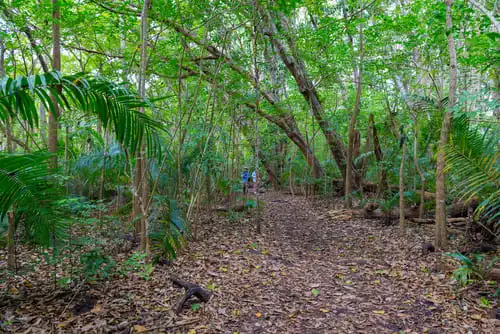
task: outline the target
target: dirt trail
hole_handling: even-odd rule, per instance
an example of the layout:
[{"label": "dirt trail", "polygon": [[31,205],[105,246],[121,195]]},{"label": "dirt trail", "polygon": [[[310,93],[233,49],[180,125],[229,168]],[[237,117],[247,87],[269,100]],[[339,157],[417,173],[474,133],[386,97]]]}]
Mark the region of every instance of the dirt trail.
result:
[{"label": "dirt trail", "polygon": [[[99,297],[97,303],[90,312],[74,316],[62,311],[71,309],[86,296],[69,294],[52,299],[32,297],[29,302],[17,304],[18,330],[30,328],[38,333],[52,329],[62,332],[118,332],[127,333],[144,330],[152,332],[229,333],[395,333],[469,333],[494,333],[499,322],[488,318],[487,311],[479,308],[477,301],[453,300],[453,285],[449,277],[442,273],[445,260],[440,254],[421,255],[421,245],[430,235],[419,227],[404,234],[395,226],[385,226],[376,221],[354,220],[347,216],[330,215],[333,204],[312,204],[302,197],[293,197],[280,194],[266,194],[262,223],[262,235],[255,233],[255,212],[249,213],[239,221],[230,221],[221,213],[206,214],[203,225],[198,226],[200,233],[198,241],[189,243],[172,266],[158,266],[150,281],[125,279],[111,281],[91,287],[85,294]],[[199,307],[187,305],[180,316],[172,311],[183,292],[172,286],[169,277],[172,273],[188,281],[202,285],[213,291],[213,299]]]},{"label": "dirt trail", "polygon": [[[203,283],[211,279],[217,286],[216,295],[207,308],[213,329],[207,328],[208,332],[277,333],[398,332],[467,332],[469,328],[483,328],[487,333],[495,321],[478,322],[470,317],[478,311],[463,312],[453,299],[451,280],[436,269],[441,261],[438,254],[422,256],[421,247],[426,238],[423,232],[413,231],[403,235],[396,226],[385,226],[376,221],[346,219],[350,217],[331,217],[327,208],[313,205],[304,198],[270,194],[265,196],[262,236],[258,237],[250,226],[256,225],[251,223],[236,224],[231,228],[213,225],[204,242],[194,246],[205,260],[205,266],[195,270],[197,280]],[[186,262],[179,264],[179,272],[188,266]],[[219,229],[227,232],[221,235]]]}]

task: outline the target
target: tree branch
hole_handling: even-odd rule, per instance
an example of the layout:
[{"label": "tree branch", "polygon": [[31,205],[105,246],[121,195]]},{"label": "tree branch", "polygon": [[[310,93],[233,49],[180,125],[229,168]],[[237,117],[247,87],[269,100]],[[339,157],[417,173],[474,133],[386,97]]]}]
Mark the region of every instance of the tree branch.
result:
[{"label": "tree branch", "polygon": [[474,0],[468,0],[470,4],[477,8],[480,11],[489,18],[494,27],[496,31],[500,33],[500,24],[496,19],[493,13],[489,11],[484,7],[480,4]]}]

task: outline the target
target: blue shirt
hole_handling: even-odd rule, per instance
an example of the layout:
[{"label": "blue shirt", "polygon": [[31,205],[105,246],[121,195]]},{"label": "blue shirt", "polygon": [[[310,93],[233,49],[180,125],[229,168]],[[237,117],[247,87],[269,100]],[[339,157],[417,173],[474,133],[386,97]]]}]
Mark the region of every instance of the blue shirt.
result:
[{"label": "blue shirt", "polygon": [[249,177],[249,175],[248,171],[243,171],[245,172],[241,173],[242,180],[244,183],[248,181]]}]

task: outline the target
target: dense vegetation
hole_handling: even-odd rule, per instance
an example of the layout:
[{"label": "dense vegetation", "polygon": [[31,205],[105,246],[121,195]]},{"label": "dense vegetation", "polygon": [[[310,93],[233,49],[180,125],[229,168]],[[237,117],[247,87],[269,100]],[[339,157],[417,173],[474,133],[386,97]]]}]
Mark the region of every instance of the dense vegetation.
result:
[{"label": "dense vegetation", "polygon": [[[421,222],[435,224],[434,245],[439,250],[454,250],[449,244],[449,218],[465,220],[470,242],[497,243],[500,236],[500,53],[500,3],[489,0],[402,1],[384,0],[341,0],[335,1],[279,0],[231,1],[133,0],[5,0],[0,2],[0,229],[6,260],[4,282],[27,269],[17,261],[18,252],[36,250],[39,258],[51,265],[54,286],[73,289],[79,284],[138,272],[147,280],[156,264],[173,260],[188,241],[197,242],[200,217],[218,208],[232,220],[242,219],[242,211],[250,210],[260,234],[262,206],[267,206],[257,192],[244,195],[240,176],[245,167],[256,171],[260,188],[341,202],[344,208],[387,224],[399,220],[401,229]],[[487,277],[492,264],[479,275],[470,258],[456,253],[451,255],[466,264],[459,281]],[[115,255],[128,246],[135,251],[119,264]]]}]

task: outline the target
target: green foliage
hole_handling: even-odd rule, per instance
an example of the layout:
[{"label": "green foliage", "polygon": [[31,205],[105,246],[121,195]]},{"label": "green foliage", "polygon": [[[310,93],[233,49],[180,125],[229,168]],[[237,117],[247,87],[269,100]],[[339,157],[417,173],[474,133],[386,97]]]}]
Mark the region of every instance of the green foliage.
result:
[{"label": "green foliage", "polygon": [[[65,76],[58,72],[49,72],[51,73],[28,76],[18,76],[14,79],[9,77],[0,78],[0,120],[5,121],[7,116],[27,122],[32,127],[39,126],[37,102],[41,104],[53,114],[58,115],[56,107],[50,96],[55,98],[60,107],[70,110],[76,108],[86,113],[97,117],[104,128],[110,128],[114,133],[116,140],[133,153],[138,149],[144,136],[149,152],[155,152],[159,157],[161,150],[159,143],[159,132],[162,128],[159,122],[153,120],[147,115],[135,109],[142,107],[148,107],[147,103],[139,99],[125,87],[104,79],[90,77],[84,74],[80,74]],[[62,91],[57,91],[59,86]]]},{"label": "green foliage", "polygon": [[500,215],[500,161],[498,157],[497,147],[500,136],[490,129],[474,128],[467,117],[464,115],[455,120],[450,143],[446,149],[447,159],[447,172],[453,171],[453,178],[456,180],[453,183],[453,189],[456,194],[465,200],[469,200],[473,198],[477,198],[481,201],[476,211],[476,215],[483,215],[490,221],[499,221]]},{"label": "green foliage", "polygon": [[157,213],[150,218],[152,221],[150,236],[153,242],[152,249],[156,251],[158,257],[163,257],[169,259],[175,259],[177,255],[177,250],[182,247],[186,236],[189,232],[187,224],[182,216],[182,213],[178,207],[176,201],[160,195],[155,195],[152,211]]},{"label": "green foliage", "polygon": [[48,190],[49,186],[48,176],[51,175],[47,162],[51,155],[44,153],[27,154],[23,155],[7,154],[0,154],[0,219],[3,219],[11,207],[15,204],[19,207],[34,207],[40,191]]},{"label": "green foliage", "polygon": [[53,171],[49,167],[49,160],[53,155],[43,152],[28,154],[0,154],[0,220],[4,218],[9,210],[14,210],[16,222],[24,222],[26,238],[42,246],[49,246],[54,238],[63,239],[65,235],[66,225],[62,219],[64,215],[57,203],[62,197],[62,192],[57,178],[53,176]]},{"label": "green foliage", "polygon": [[453,276],[457,281],[460,287],[466,286],[478,280],[483,280],[487,278],[488,273],[495,265],[499,261],[496,257],[490,260],[481,255],[477,254],[472,254],[470,258],[460,253],[446,253],[446,255],[451,257],[459,261],[461,265],[453,274]]},{"label": "green foliage", "polygon": [[491,307],[491,303],[490,302],[487,298],[483,297],[480,298],[480,303],[481,307],[489,308]]},{"label": "green foliage", "polygon": [[140,252],[134,252],[132,255],[120,264],[117,270],[121,277],[128,276],[135,274],[139,277],[145,280],[149,280],[154,269],[153,265],[150,263],[146,263],[147,254]]},{"label": "green foliage", "polygon": [[102,250],[98,248],[95,248],[80,256],[80,261],[83,266],[83,271],[85,275],[85,280],[90,281],[104,279],[108,278],[112,272],[115,267],[116,263],[111,257],[103,254]]}]

